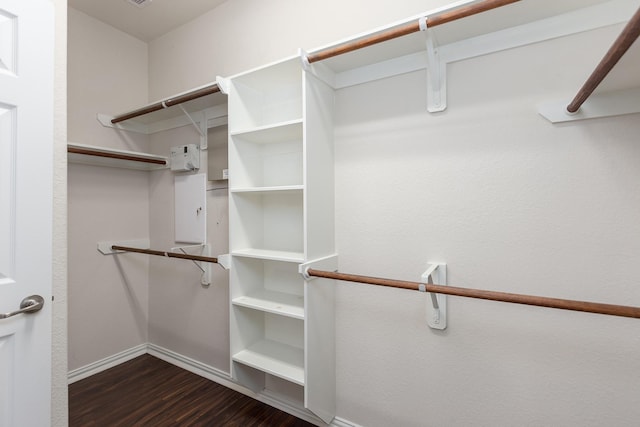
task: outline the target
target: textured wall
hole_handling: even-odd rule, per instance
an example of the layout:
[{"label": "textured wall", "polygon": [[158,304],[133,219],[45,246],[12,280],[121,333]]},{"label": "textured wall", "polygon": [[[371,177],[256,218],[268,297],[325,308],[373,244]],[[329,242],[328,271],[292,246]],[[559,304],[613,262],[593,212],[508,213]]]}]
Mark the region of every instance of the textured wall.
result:
[{"label": "textured wall", "polygon": [[[103,256],[96,249],[97,242],[103,240],[123,240],[147,238],[149,234],[148,173],[123,169],[69,164],[68,172],[69,270],[68,298],[69,352],[68,369],[74,370],[147,341],[148,257],[135,255]],[[101,146],[147,151],[149,137],[102,127],[96,119],[96,113],[118,113],[134,106],[144,105],[147,101],[147,45],[140,41],[73,9],[69,9],[68,78],[68,135],[71,142]]]},{"label": "textured wall", "polygon": [[160,37],[149,44],[149,93],[152,100],[159,99],[213,81],[218,74],[224,77],[234,74],[297,54],[298,48],[311,49],[419,14],[427,10],[452,3],[446,0],[405,0],[393,2],[380,2],[373,7],[370,1],[364,0],[337,1],[253,0],[233,0],[224,3],[210,12]]},{"label": "textured wall", "polygon": [[[425,73],[415,73],[337,92],[336,161],[336,234],[341,270],[416,281],[429,261],[447,262],[449,284],[491,290],[637,305],[640,299],[633,272],[640,249],[640,228],[635,218],[640,207],[638,121],[634,115],[553,126],[536,113],[536,103],[570,94],[620,29],[610,28],[453,64],[448,73],[449,106],[446,112],[432,116],[425,112]],[[486,426],[536,425],[634,425],[639,415],[639,376],[640,324],[635,320],[449,297],[449,328],[443,332],[431,331],[425,323],[426,296],[404,291],[343,284],[338,287],[337,350],[339,416],[369,426],[479,425]],[[564,57],[567,51],[579,51],[571,66]],[[581,50],[587,45],[599,54]]]}]

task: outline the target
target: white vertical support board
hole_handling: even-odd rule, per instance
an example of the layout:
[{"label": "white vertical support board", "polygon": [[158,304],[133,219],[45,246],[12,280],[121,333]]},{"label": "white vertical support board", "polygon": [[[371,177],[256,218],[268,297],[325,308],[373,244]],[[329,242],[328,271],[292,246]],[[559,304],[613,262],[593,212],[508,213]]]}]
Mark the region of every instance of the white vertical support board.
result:
[{"label": "white vertical support board", "polygon": [[[303,74],[304,142],[304,212],[305,260],[307,261],[335,254],[334,163],[333,119],[334,92],[332,88],[309,72]],[[305,284],[305,406],[328,424],[335,416],[335,394],[336,390],[335,375],[335,280],[320,280]],[[330,257],[333,269],[337,269],[337,256]]]},{"label": "white vertical support board", "polygon": [[205,244],[206,240],[206,174],[197,174],[193,175],[179,175],[175,176],[175,241],[179,242]]},{"label": "white vertical support board", "polygon": [[[320,280],[306,280],[304,285],[305,317],[305,406],[324,421],[329,424],[336,414],[336,373],[335,350],[335,280],[322,279]],[[299,266],[302,274],[308,268],[317,268],[330,271],[338,271],[338,259],[337,254]]]},{"label": "white vertical support board", "polygon": [[335,237],[334,167],[334,145],[333,136],[334,122],[333,117],[334,93],[333,89],[310,73],[305,73],[304,77],[305,123],[304,150],[305,208],[305,259],[309,260],[326,256],[335,252]]}]

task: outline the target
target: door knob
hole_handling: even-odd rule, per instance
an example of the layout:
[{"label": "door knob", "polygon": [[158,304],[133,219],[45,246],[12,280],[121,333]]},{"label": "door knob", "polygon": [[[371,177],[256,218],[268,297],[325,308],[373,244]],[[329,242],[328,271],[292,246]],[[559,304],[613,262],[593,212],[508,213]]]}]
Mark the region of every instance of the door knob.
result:
[{"label": "door knob", "polygon": [[6,313],[0,313],[0,319],[4,319],[23,313],[33,313],[41,310],[44,304],[44,299],[39,295],[32,295],[27,297],[22,300],[20,305],[20,309],[12,312]]}]

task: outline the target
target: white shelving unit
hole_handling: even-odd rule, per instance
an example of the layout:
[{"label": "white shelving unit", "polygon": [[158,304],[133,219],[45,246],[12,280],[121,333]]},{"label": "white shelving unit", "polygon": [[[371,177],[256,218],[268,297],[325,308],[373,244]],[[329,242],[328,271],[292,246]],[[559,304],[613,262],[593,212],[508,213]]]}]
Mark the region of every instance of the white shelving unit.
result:
[{"label": "white shelving unit", "polygon": [[280,382],[278,392],[294,399],[304,398],[304,406],[329,423],[335,413],[335,374],[333,285],[325,283],[308,284],[298,272],[298,265],[314,259],[334,255],[333,147],[332,132],[333,89],[303,71],[299,56],[231,77],[229,83],[230,251],[231,255],[230,296],[231,302],[230,317],[231,372],[234,379],[256,391],[267,390],[275,377]]}]

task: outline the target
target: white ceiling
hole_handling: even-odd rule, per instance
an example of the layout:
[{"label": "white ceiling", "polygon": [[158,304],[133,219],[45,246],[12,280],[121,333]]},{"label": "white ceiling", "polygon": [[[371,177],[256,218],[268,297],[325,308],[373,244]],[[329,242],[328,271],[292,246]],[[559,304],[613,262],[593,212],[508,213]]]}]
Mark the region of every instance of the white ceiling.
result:
[{"label": "white ceiling", "polygon": [[68,0],[69,6],[146,42],[150,41],[218,6],[227,0],[146,0],[147,5],[140,8],[126,0]]}]

